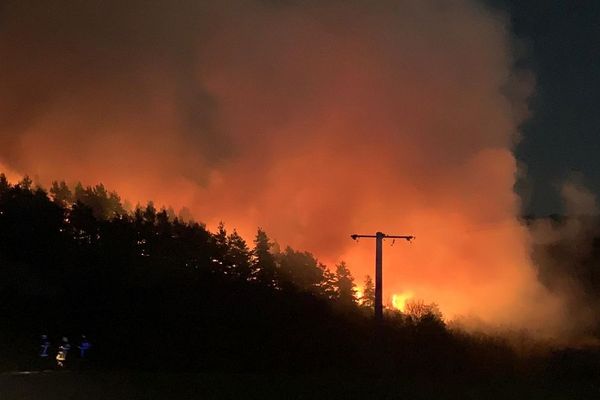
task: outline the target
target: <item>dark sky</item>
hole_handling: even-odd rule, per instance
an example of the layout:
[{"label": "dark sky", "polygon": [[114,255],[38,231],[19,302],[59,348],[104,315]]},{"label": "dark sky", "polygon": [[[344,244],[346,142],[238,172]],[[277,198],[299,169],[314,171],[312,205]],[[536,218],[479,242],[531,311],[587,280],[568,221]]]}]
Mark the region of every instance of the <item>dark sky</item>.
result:
[{"label": "dark sky", "polygon": [[525,43],[527,62],[536,74],[536,91],[531,103],[532,116],[523,128],[523,137],[516,150],[517,158],[527,166],[527,179],[516,186],[523,196],[525,212],[541,215],[563,211],[556,186],[566,179],[574,176],[595,193],[600,193],[600,0],[567,1],[563,0],[494,0],[495,4],[506,10],[510,14],[514,33]]}]

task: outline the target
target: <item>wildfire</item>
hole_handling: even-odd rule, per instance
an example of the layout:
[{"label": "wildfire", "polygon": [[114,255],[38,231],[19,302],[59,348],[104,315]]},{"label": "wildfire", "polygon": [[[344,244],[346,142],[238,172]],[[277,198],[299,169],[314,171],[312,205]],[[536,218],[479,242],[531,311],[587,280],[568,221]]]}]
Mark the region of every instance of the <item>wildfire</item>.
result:
[{"label": "wildfire", "polygon": [[22,175],[11,169],[7,166],[1,162],[0,163],[0,173],[4,173],[7,179],[11,184],[15,184],[19,182],[23,177]]},{"label": "wildfire", "polygon": [[405,311],[406,303],[413,297],[413,293],[409,291],[408,291],[392,295],[392,307],[400,311]]},{"label": "wildfire", "polygon": [[361,302],[364,294],[364,290],[363,287],[359,286],[357,286],[354,291],[354,296],[357,300],[357,301]]},{"label": "wildfire", "polygon": [[[153,200],[157,208],[170,206],[213,230],[223,220],[231,233],[235,227],[251,248],[258,227],[264,228],[271,240],[300,251],[309,251],[333,271],[337,262],[345,259],[357,279],[373,273],[373,243],[351,241],[348,234],[382,232],[418,235],[417,243],[384,249],[386,306],[403,311],[414,295],[440,304],[445,316],[470,315],[495,323],[531,328],[533,318],[541,324],[563,314],[558,300],[539,283],[531,261],[529,232],[516,216],[521,214],[521,201],[513,189],[519,165],[513,153],[514,138],[527,111],[527,96],[534,86],[528,73],[513,71],[512,36],[507,21],[473,1],[454,1],[441,8],[436,2],[268,2],[257,0],[205,1],[203,7],[164,6],[168,17],[162,22],[189,21],[140,46],[139,39],[156,37],[155,12],[125,14],[112,29],[124,42],[105,47],[103,25],[55,18],[53,13],[39,13],[39,20],[24,13],[28,8],[10,7],[19,23],[7,24],[0,35],[1,74],[0,79],[0,168],[14,184],[26,173],[47,189],[54,179],[91,186],[101,182],[132,204]],[[46,32],[59,21],[61,37],[74,42],[77,52]],[[118,59],[123,62],[104,68],[92,63],[101,47],[106,60]],[[96,17],[96,9],[83,7],[77,18]],[[84,25],[100,31],[82,35],[79,29]],[[141,63],[159,55],[164,56],[158,63]],[[45,101],[28,101],[32,92]],[[30,43],[26,50],[13,43]],[[131,25],[141,30],[130,36]],[[363,297],[364,286],[354,296]]]}]

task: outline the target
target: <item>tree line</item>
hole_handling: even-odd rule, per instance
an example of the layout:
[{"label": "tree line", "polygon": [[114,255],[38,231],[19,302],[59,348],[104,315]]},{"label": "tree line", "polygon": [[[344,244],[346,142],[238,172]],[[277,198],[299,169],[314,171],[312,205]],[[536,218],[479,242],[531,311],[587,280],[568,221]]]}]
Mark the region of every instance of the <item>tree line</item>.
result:
[{"label": "tree line", "polygon": [[[248,282],[277,290],[300,290],[348,306],[356,305],[358,300],[371,306],[373,300],[372,281],[370,277],[366,278],[367,292],[365,299],[356,299],[354,279],[346,263],[342,261],[332,271],[312,254],[306,251],[297,251],[288,246],[282,252],[263,229],[259,228],[251,246],[234,230],[229,234],[221,221],[215,233],[209,232],[204,224],[185,219],[181,212],[177,216],[171,207],[157,210],[152,201],[144,207],[137,205],[133,211],[127,211],[117,193],[106,189],[103,184],[85,187],[78,182],[72,191],[64,181],[54,181],[47,192],[39,186],[33,187],[31,179],[27,177],[15,185],[10,185],[4,175],[0,175],[0,193],[6,206],[16,205],[37,207],[39,212],[47,214],[38,216],[47,219],[46,223],[59,229],[54,231],[49,225],[37,239],[41,241],[70,240],[88,248],[103,245],[111,246],[112,231],[105,231],[108,225],[119,225],[129,240],[119,245],[135,248],[138,253],[129,256],[142,259],[146,263],[162,259],[181,267],[208,270],[225,275],[230,279]],[[15,226],[23,222],[19,217],[23,215],[7,213],[3,218],[3,223]],[[9,226],[5,225],[8,234],[4,243],[11,248],[22,239],[12,233]],[[10,220],[13,215],[18,218]]]},{"label": "tree line", "polygon": [[468,334],[448,327],[436,306],[414,301],[405,313],[388,310],[383,324],[375,327],[372,315],[374,293],[372,279],[366,277],[362,299],[356,299],[354,278],[343,261],[331,270],[310,253],[287,247],[281,251],[261,228],[250,244],[234,230],[228,232],[223,223],[212,233],[203,224],[189,220],[167,208],[158,209],[151,203],[128,210],[117,193],[107,190],[103,185],[70,187],[64,182],[54,182],[47,191],[26,178],[13,185],[0,173],[0,333],[1,369],[22,368],[36,355],[38,336],[43,333],[54,337],[86,335],[94,345],[90,357],[97,368],[115,368],[229,371],[324,371],[383,372],[408,375],[458,376],[462,379],[478,379],[487,375],[513,377],[533,360],[520,358],[505,339],[481,334]]},{"label": "tree line", "polygon": [[[228,233],[222,222],[213,234],[202,224],[175,214],[171,208],[156,209],[152,202],[128,211],[117,193],[108,190],[101,184],[85,187],[79,183],[72,189],[63,181],[55,181],[47,191],[26,177],[16,184],[10,184],[4,175],[0,173],[0,277],[3,299],[2,310],[16,328],[13,332],[26,332],[29,336],[43,332],[87,332],[103,338],[100,344],[106,356],[113,350],[120,349],[121,356],[114,359],[143,364],[141,354],[146,340],[154,340],[169,327],[174,330],[184,327],[194,331],[211,324],[211,332],[228,331],[223,337],[232,335],[226,326],[239,323],[260,324],[268,310],[284,313],[281,304],[290,303],[307,313],[346,314],[367,313],[372,306],[373,289],[367,286],[361,308],[355,295],[354,279],[347,265],[342,261],[332,271],[309,252],[293,250],[290,246],[281,251],[260,227],[251,245],[234,230]],[[171,346],[184,346],[179,337]],[[197,342],[199,337],[206,336],[206,330],[190,342]],[[17,355],[23,349],[9,349]],[[185,354],[184,348],[171,354]],[[285,302],[273,305],[274,298]],[[155,332],[147,324],[157,324]],[[243,310],[252,310],[245,316]]]}]

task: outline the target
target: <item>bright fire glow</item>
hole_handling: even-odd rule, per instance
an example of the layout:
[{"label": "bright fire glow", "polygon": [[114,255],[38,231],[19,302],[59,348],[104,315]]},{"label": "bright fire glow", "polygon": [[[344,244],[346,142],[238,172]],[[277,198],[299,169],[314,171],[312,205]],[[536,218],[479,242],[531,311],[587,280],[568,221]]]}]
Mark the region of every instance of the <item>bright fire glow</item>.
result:
[{"label": "bright fire glow", "polygon": [[409,300],[413,297],[413,293],[409,291],[408,291],[392,295],[392,304],[393,308],[403,312],[405,309],[408,300]]},{"label": "bright fire glow", "polygon": [[[251,244],[259,225],[281,246],[310,251],[332,269],[339,260],[346,260],[358,284],[374,270],[374,244],[372,240],[351,241],[349,234],[415,234],[415,242],[384,242],[384,295],[399,310],[407,303],[406,288],[413,288],[425,302],[436,302],[445,316],[472,315],[485,321],[537,328],[562,328],[560,303],[540,285],[531,263],[528,232],[515,217],[520,213],[520,200],[513,190],[518,168],[512,150],[531,84],[525,75],[513,70],[512,37],[505,18],[476,1],[406,1],[273,2],[256,0],[205,1],[189,8],[167,3],[138,14],[133,8],[111,23],[111,34],[121,39],[107,43],[101,16],[112,15],[111,2],[81,2],[82,13],[41,12],[31,17],[28,8],[9,7],[0,34],[2,69],[0,76],[0,168],[13,177],[26,173],[47,188],[54,179],[93,184],[101,182],[134,204],[153,200],[156,206],[186,207],[196,219],[213,229],[223,220],[229,232],[234,228]],[[81,26],[99,30],[82,35]],[[72,14],[85,20],[69,20]]]},{"label": "bright fire glow", "polygon": [[362,298],[364,294],[364,290],[362,286],[358,286],[355,288],[354,295],[354,296],[358,301],[360,303],[362,302]]}]

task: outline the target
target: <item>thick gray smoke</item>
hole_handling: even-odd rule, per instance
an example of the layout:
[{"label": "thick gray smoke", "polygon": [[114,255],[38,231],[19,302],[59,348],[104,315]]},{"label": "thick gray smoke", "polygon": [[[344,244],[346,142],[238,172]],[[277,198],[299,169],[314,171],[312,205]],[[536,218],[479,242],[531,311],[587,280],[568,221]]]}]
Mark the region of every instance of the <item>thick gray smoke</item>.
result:
[{"label": "thick gray smoke", "polygon": [[[159,204],[190,207],[196,218],[212,226],[221,219],[249,237],[259,224],[281,243],[311,251],[328,263],[345,257],[358,278],[372,271],[372,245],[348,240],[352,232],[416,233],[418,240],[410,247],[386,248],[386,297],[407,292],[429,301],[437,301],[445,315],[472,314],[492,323],[507,323],[555,332],[563,325],[562,302],[538,283],[529,255],[529,233],[516,219],[521,206],[513,188],[517,168],[512,149],[531,89],[531,79],[514,69],[512,39],[506,18],[474,0],[228,1],[56,1],[4,1],[0,13],[0,162],[14,174],[28,173],[46,185],[53,179],[91,183],[102,182],[133,202],[153,199]],[[501,229],[487,230],[480,227],[501,225]]]},{"label": "thick gray smoke", "polygon": [[561,193],[564,201],[566,216],[558,216],[539,219],[530,222],[533,241],[533,258],[537,266],[539,277],[545,286],[565,300],[569,311],[568,332],[573,339],[580,340],[589,338],[596,333],[599,321],[598,314],[600,307],[600,273],[597,267],[600,261],[598,242],[600,235],[600,222],[596,197],[578,180],[568,180],[561,187]]}]

